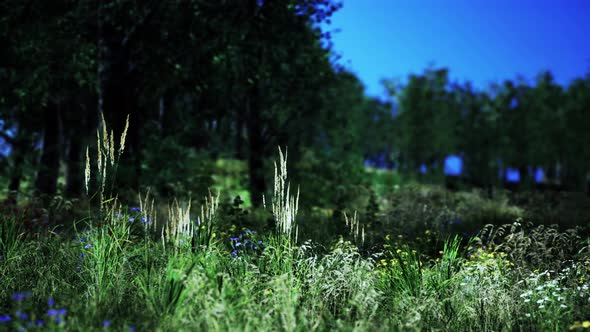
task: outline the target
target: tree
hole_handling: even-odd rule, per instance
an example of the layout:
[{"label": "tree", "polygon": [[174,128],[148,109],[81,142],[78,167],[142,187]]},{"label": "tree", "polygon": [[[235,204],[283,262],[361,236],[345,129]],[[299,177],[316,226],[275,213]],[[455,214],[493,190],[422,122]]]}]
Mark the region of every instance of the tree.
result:
[{"label": "tree", "polygon": [[402,163],[406,168],[415,171],[423,164],[432,165],[437,161],[441,161],[448,154],[455,151],[457,136],[455,131],[458,118],[458,114],[454,108],[452,96],[449,91],[448,69],[427,69],[423,75],[410,75],[407,85],[400,89],[395,89],[393,84],[386,83],[390,94],[397,102],[399,114],[396,120],[400,134],[399,141]]}]

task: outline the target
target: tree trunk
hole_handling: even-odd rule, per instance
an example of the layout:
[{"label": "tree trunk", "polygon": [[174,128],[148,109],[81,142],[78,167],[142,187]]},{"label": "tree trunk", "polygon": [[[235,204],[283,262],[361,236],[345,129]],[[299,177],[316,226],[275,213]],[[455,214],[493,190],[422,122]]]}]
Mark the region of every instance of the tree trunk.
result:
[{"label": "tree trunk", "polygon": [[[139,130],[142,126],[142,118],[138,108],[137,94],[138,86],[137,70],[131,61],[129,48],[122,33],[118,31],[110,22],[101,22],[99,30],[100,58],[99,78],[100,90],[100,107],[109,126],[113,130],[117,147],[126,125],[127,116],[130,115],[130,124],[128,128],[124,153],[119,161],[118,172],[116,176],[117,186],[137,189],[139,185],[140,167],[140,143]],[[101,11],[109,10],[101,7]]]},{"label": "tree trunk", "polygon": [[244,139],[243,135],[244,123],[244,116],[243,112],[238,111],[236,115],[235,139],[235,155],[237,159],[241,160],[245,159],[244,152]]},{"label": "tree trunk", "polygon": [[60,129],[59,108],[57,104],[49,102],[43,113],[44,122],[43,147],[41,159],[35,185],[36,190],[41,194],[55,195],[57,191],[57,182],[59,173],[60,151]]},{"label": "tree trunk", "polygon": [[14,144],[12,147],[13,160],[13,164],[11,170],[10,179],[8,187],[9,192],[14,193],[14,199],[16,200],[18,196],[20,190],[20,186],[23,174],[24,173],[25,161],[27,154],[29,154],[32,146],[31,137],[28,133],[22,133],[23,129],[19,128],[18,132],[15,138]]},{"label": "tree trunk", "polygon": [[249,184],[252,203],[254,207],[260,207],[262,204],[262,196],[266,190],[266,184],[264,170],[264,154],[265,150],[263,141],[259,102],[259,97],[255,86],[251,91],[255,92],[248,96],[246,113],[248,114],[247,121],[247,131],[249,152],[248,157]]},{"label": "tree trunk", "polygon": [[66,196],[71,198],[80,197],[82,190],[82,174],[83,170],[82,165],[82,145],[80,139],[82,133],[77,132],[78,135],[71,135],[69,142],[68,153],[66,163],[67,163],[66,184]]},{"label": "tree trunk", "polygon": [[160,118],[161,130],[161,134],[163,138],[168,137],[176,133],[177,128],[176,124],[178,119],[175,117],[174,102],[174,95],[171,90],[168,90],[161,98]]}]

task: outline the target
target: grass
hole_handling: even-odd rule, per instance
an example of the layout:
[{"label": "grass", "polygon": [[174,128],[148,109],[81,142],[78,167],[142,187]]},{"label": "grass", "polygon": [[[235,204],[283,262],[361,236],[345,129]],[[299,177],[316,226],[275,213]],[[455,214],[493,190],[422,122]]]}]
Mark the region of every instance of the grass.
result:
[{"label": "grass", "polygon": [[[220,206],[219,195],[208,195],[202,207],[195,207],[191,199],[174,201],[162,212],[149,194],[138,197],[138,206],[126,206],[109,190],[112,179],[99,171],[96,176],[109,182],[99,182],[97,201],[72,228],[30,228],[28,215],[5,209],[0,218],[0,330],[55,331],[210,331],[314,331],[321,330],[366,331],[413,331],[430,330],[453,331],[544,331],[581,330],[590,328],[590,240],[578,229],[561,230],[556,227],[529,225],[520,218],[527,215],[503,199],[487,200],[473,194],[450,194],[432,187],[401,188],[388,196],[377,195],[364,211],[344,213],[341,228],[334,228],[337,221],[323,210],[298,217],[298,195],[289,184],[286,172],[287,156],[280,151],[275,171],[275,190],[267,202],[268,209],[260,210],[251,218],[268,219],[272,228],[245,229],[241,220],[245,217],[239,201],[226,210]],[[110,157],[117,158],[112,137],[100,143],[109,147],[101,156],[101,169],[110,172],[115,166]]]}]

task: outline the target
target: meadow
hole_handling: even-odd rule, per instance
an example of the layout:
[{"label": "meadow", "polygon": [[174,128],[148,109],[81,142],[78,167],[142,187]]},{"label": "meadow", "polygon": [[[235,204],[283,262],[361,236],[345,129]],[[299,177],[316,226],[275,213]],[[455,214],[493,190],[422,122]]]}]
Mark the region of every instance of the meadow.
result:
[{"label": "meadow", "polygon": [[[104,182],[116,165],[117,153],[107,147],[98,177],[102,183],[86,208],[57,200],[49,214],[22,207],[4,206],[0,221],[0,329],[10,331],[200,331],[310,331],[321,330],[362,331],[513,331],[551,331],[590,329],[590,245],[587,228],[579,227],[580,219],[569,224],[549,225],[561,210],[554,204],[554,218],[537,201],[523,207],[512,204],[505,193],[490,199],[476,191],[449,192],[440,187],[421,185],[398,186],[390,193],[370,196],[363,211],[311,211],[298,215],[299,192],[287,180],[287,156],[280,152],[274,174],[274,194],[265,200],[265,208],[254,211],[242,206],[243,200],[221,203],[219,194],[210,194],[197,208],[194,200],[174,201],[163,207],[146,192],[129,205],[119,200]],[[75,220],[57,225],[47,215],[58,220]]]}]

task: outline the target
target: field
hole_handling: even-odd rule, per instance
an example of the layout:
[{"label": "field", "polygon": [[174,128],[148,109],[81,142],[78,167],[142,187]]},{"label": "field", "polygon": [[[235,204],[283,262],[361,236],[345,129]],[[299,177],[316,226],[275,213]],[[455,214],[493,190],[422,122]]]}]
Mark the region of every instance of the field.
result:
[{"label": "field", "polygon": [[[588,216],[573,216],[570,224],[542,225],[559,219],[561,202],[554,203],[551,214],[531,198],[524,206],[513,205],[504,192],[489,200],[477,191],[452,193],[434,186],[409,185],[369,198],[364,211],[356,212],[316,210],[297,216],[297,192],[289,188],[286,176],[286,160],[281,157],[275,175],[275,190],[265,209],[255,210],[243,207],[240,199],[224,203],[215,195],[209,195],[201,208],[191,207],[190,202],[173,202],[162,211],[149,195],[140,196],[132,207],[114,198],[102,199],[99,207],[82,209],[68,201],[53,204],[49,214],[22,207],[4,206],[0,227],[0,330],[132,331],[299,331],[322,330],[365,331],[417,330],[470,331],[554,331],[590,329],[590,265],[588,228],[574,227]],[[53,220],[44,220],[47,216],[62,220],[75,219],[66,226],[58,227]]]}]

